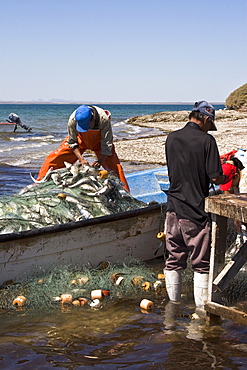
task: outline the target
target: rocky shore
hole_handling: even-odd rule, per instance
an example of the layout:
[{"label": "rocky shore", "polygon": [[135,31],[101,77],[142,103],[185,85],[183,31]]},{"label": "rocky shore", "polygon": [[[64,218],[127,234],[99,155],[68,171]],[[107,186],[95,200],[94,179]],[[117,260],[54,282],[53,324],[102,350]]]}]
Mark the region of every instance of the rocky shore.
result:
[{"label": "rocky shore", "polygon": [[[157,128],[160,130],[160,136],[152,136],[138,139],[118,141],[115,144],[116,150],[121,162],[127,161],[162,165],[166,165],[165,150],[165,142],[168,133],[183,127],[188,120],[189,111],[176,111],[174,112],[162,112],[144,116],[132,117],[126,122],[129,124],[136,125],[144,127]],[[217,131],[211,131],[210,134],[214,136],[217,142],[220,154],[223,154],[235,149],[247,149],[247,113],[228,110],[220,110],[216,112],[216,121]]]}]

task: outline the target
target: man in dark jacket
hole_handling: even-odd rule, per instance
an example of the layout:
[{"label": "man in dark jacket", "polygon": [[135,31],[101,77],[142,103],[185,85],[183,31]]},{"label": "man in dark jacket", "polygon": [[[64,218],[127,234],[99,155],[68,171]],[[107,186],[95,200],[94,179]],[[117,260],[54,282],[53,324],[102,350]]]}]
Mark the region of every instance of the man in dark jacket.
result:
[{"label": "man in dark jacket", "polygon": [[222,174],[222,169],[218,149],[214,137],[208,134],[208,130],[217,130],[214,122],[215,110],[213,106],[206,101],[200,101],[195,104],[189,116],[189,122],[181,129],[173,132],[168,135],[166,143],[166,155],[170,185],[167,193],[168,197],[166,221],[166,246],[168,254],[165,269],[167,294],[172,302],[179,302],[181,297],[181,271],[186,269],[189,252],[192,267],[194,271],[194,296],[196,306],[203,309],[204,303],[207,299],[211,233],[211,226],[209,216],[204,209],[204,199],[208,196],[210,183],[221,184],[226,181],[226,176]]}]

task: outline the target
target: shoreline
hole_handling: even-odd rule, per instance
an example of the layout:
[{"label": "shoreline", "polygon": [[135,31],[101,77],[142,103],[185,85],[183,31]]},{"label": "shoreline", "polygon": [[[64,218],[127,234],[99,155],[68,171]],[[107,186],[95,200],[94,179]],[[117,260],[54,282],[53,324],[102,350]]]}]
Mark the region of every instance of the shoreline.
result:
[{"label": "shoreline", "polygon": [[[131,139],[119,141],[115,141],[114,144],[120,161],[125,162],[135,162],[155,164],[163,166],[166,165],[165,150],[165,146],[166,138],[169,132],[182,128],[188,121],[188,116],[190,112],[186,111],[175,111],[173,112],[164,112],[148,115],[128,118],[127,123],[144,127],[157,128],[161,130],[160,136],[152,136],[136,139]],[[216,111],[216,118],[215,120],[217,131],[211,131],[208,133],[215,137],[218,147],[220,155],[224,154],[235,149],[247,149],[247,113],[227,110]]]}]

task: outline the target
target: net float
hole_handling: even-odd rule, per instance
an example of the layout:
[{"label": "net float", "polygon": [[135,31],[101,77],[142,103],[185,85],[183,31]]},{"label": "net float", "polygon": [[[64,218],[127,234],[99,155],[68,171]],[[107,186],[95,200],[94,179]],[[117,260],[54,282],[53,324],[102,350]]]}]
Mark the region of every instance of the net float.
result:
[{"label": "net float", "polygon": [[160,272],[157,276],[158,280],[164,280],[165,279],[165,275],[161,273]]},{"label": "net float", "polygon": [[105,178],[108,177],[108,171],[106,170],[101,170],[98,172],[98,176],[101,178]]},{"label": "net float", "polygon": [[157,237],[159,240],[164,241],[166,237],[166,234],[163,232],[159,232],[157,235]]},{"label": "net float", "polygon": [[12,305],[14,305],[20,307],[24,306],[26,302],[26,297],[21,295],[19,296],[18,296],[13,300]]},{"label": "net float", "polygon": [[64,193],[59,193],[58,192],[57,197],[61,199],[66,199],[66,194]]},{"label": "net float", "polygon": [[103,261],[101,262],[100,262],[97,268],[99,270],[104,270],[108,268],[110,264],[111,263],[107,261]]},{"label": "net float", "polygon": [[90,307],[97,308],[101,306],[101,303],[99,299],[97,299],[93,300],[90,304]]},{"label": "net float", "polygon": [[151,301],[147,299],[143,299],[140,303],[140,308],[144,309],[145,310],[149,310],[154,308],[154,303]]},{"label": "net float", "polygon": [[103,297],[104,296],[110,296],[110,290],[102,290]]},{"label": "net float", "polygon": [[102,290],[92,290],[91,293],[91,297],[94,301],[94,299],[99,299],[99,300],[103,298]]},{"label": "net float", "polygon": [[61,297],[56,296],[52,298],[52,301],[56,302],[60,302],[61,301]]},{"label": "net float", "polygon": [[80,301],[76,299],[77,300],[72,301],[72,304],[75,306],[80,306]]},{"label": "net float", "polygon": [[111,280],[112,283],[116,285],[120,285],[124,280],[125,279],[121,276],[120,275],[119,273],[116,273],[112,275],[110,280]]},{"label": "net float", "polygon": [[61,303],[63,304],[68,303],[72,303],[72,299],[73,299],[71,294],[63,294],[59,297],[61,298]]},{"label": "net float", "polygon": [[119,276],[116,281],[115,284],[115,285],[119,286],[121,283],[122,285],[122,283],[124,280],[125,279],[121,276]]},{"label": "net float", "polygon": [[133,285],[137,286],[141,285],[144,279],[144,277],[140,276],[141,277],[136,277],[132,278],[131,282],[132,282]]},{"label": "net float", "polygon": [[158,280],[154,282],[153,287],[155,291],[155,292],[159,293],[163,287],[164,285],[164,283],[162,281]]},{"label": "net float", "polygon": [[82,297],[83,298],[78,298],[79,302],[80,302],[80,306],[83,306],[87,304],[88,302],[88,300],[86,298]]},{"label": "net float", "polygon": [[77,284],[82,285],[87,283],[89,279],[88,277],[81,277],[77,279]]},{"label": "net float", "polygon": [[152,284],[149,282],[144,282],[142,285],[142,289],[145,291],[150,291],[152,288]]}]

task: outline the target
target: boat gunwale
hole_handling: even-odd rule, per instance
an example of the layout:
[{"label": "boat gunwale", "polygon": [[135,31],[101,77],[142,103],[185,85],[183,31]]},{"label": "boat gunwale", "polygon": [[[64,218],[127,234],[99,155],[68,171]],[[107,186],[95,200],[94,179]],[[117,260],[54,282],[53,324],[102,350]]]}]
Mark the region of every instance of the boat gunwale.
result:
[{"label": "boat gunwale", "polygon": [[83,227],[107,223],[113,221],[123,220],[123,219],[136,217],[151,213],[155,213],[158,211],[162,212],[162,203],[158,203],[145,206],[145,207],[118,213],[87,219],[79,221],[74,221],[63,224],[54,225],[25,231],[18,232],[5,234],[0,235],[0,243],[2,243],[10,241],[23,239],[40,236],[67,231],[69,231]]}]

